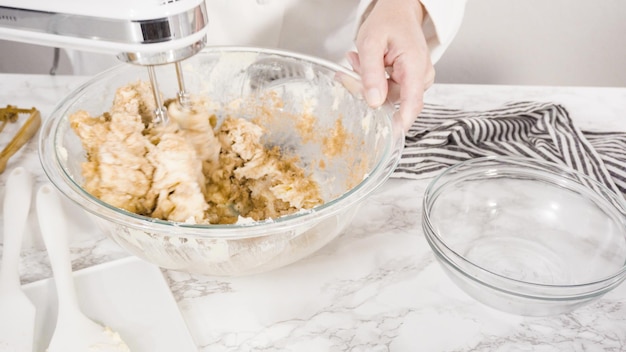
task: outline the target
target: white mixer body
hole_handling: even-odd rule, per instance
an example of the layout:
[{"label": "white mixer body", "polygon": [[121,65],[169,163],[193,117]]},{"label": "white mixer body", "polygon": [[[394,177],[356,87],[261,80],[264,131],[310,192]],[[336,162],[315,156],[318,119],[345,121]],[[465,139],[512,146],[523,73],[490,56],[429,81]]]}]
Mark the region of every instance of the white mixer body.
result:
[{"label": "white mixer body", "polygon": [[114,54],[122,61],[142,65],[156,65],[177,62],[195,54],[205,46],[208,18],[204,0],[118,0],[96,1],[74,0],[4,0],[0,5],[0,39],[71,49]]}]

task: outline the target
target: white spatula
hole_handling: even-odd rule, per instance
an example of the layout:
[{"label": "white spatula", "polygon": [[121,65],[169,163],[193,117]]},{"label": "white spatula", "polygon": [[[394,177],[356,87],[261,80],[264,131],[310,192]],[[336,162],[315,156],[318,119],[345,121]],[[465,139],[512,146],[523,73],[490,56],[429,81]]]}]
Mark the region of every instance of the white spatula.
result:
[{"label": "white spatula", "polygon": [[90,319],[83,314],[79,306],[72,276],[72,269],[68,246],[66,218],[57,191],[48,183],[39,188],[37,193],[36,206],[40,228],[49,257],[54,276],[58,299],[58,314],[55,329],[48,348],[47,352],[69,352],[74,351],[78,352],[95,350],[103,352],[108,351],[129,351],[127,347],[117,334]]},{"label": "white spatula", "polygon": [[5,186],[4,211],[3,253],[0,271],[0,351],[4,352],[25,351],[32,351],[35,320],[35,306],[21,290],[19,266],[22,238],[31,203],[33,177],[26,169],[17,166],[9,175]]}]

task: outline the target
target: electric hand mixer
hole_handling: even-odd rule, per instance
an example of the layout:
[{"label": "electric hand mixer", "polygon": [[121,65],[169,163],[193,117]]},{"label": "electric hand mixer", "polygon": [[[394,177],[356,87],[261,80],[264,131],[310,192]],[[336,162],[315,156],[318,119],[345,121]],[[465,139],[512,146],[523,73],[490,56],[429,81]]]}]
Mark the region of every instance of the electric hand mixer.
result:
[{"label": "electric hand mixer", "polygon": [[167,114],[161,100],[154,65],[175,64],[179,88],[178,99],[183,108],[188,102],[180,61],[198,53],[205,45],[208,26],[208,18],[204,0],[109,0],[101,2],[78,0],[4,0],[0,6],[0,39],[23,42],[33,44],[113,54],[123,62],[147,66],[157,108],[154,123],[160,123],[167,120]]}]

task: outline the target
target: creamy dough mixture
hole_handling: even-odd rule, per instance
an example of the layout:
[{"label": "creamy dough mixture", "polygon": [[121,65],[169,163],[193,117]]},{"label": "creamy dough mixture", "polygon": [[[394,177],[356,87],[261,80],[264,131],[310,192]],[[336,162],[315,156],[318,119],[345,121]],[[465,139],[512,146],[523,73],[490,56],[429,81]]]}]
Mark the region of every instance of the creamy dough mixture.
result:
[{"label": "creamy dough mixture", "polygon": [[240,216],[257,220],[272,219],[304,209],[309,209],[322,203],[319,187],[297,164],[298,158],[282,155],[278,146],[268,150],[261,142],[264,131],[261,126],[237,116],[228,116],[218,125],[217,119],[202,100],[194,100],[189,109],[182,109],[176,101],[167,102],[169,123],[156,126],[149,124],[155,108],[150,83],[140,81],[118,88],[110,111],[95,117],[82,110],[70,115],[71,127],[80,138],[86,151],[87,161],[82,164],[85,189],[106,203],[138,214],[171,221],[204,224],[234,224]]}]

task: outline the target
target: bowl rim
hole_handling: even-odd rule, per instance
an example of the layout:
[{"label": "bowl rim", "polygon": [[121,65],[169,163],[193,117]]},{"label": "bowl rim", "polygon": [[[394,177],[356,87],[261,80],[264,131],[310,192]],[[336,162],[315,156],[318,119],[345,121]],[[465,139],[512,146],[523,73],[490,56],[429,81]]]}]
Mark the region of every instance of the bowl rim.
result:
[{"label": "bowl rim", "polygon": [[[550,169],[556,170],[575,175],[598,188],[604,193],[611,196],[621,209],[617,208],[613,202],[606,201],[622,214],[626,214],[626,202],[623,197],[596,180],[572,168],[549,161],[517,156],[488,155],[459,162],[447,168],[430,181],[424,193],[422,213],[422,225],[426,239],[437,258],[451,265],[451,267],[470,279],[497,290],[529,298],[538,298],[557,301],[568,300],[574,297],[578,299],[597,296],[617,286],[626,279],[626,261],[613,273],[588,282],[571,284],[551,284],[528,281],[512,278],[485,268],[462,255],[445,242],[433,226],[429,210],[436,200],[432,198],[436,191],[446,186],[440,184],[441,179],[463,167],[482,164],[488,162],[518,167],[533,165],[535,170],[555,174]],[[536,289],[545,289],[544,294],[526,293],[496,286],[479,276],[469,274],[460,263],[465,264],[481,273],[515,285],[521,287]],[[567,294],[567,292],[553,292],[559,291],[577,290],[588,287],[593,289],[589,291]],[[451,258],[439,248],[438,244],[445,248],[455,257]]]},{"label": "bowl rim", "polygon": [[[106,77],[117,74],[128,68],[129,64],[121,64],[110,68],[94,76],[72,91],[58,103],[43,123],[39,136],[39,159],[47,177],[60,192],[83,209],[99,217],[115,223],[155,234],[164,232],[171,236],[198,236],[206,238],[216,235],[223,239],[257,237],[276,230],[292,230],[306,223],[319,221],[357,203],[384,183],[393,172],[399,163],[404,143],[404,131],[395,108],[391,103],[387,102],[380,107],[368,109],[382,111],[386,117],[386,126],[389,130],[389,143],[384,146],[383,156],[362,181],[342,195],[311,209],[267,220],[224,225],[193,224],[156,219],[126,211],[109,205],[89,193],[73,180],[69,173],[62,165],[58,139],[61,122],[67,118],[65,106],[71,102],[74,97]],[[294,58],[314,64],[351,77],[359,82],[361,76],[341,65],[319,58],[286,50],[247,46],[215,46],[205,48],[196,55],[215,55],[221,53],[256,53],[271,56]]]},{"label": "bowl rim", "polygon": [[[573,300],[577,301],[596,298],[619,286],[626,278],[617,276],[609,280],[584,284],[570,285],[550,285],[518,281],[522,286],[546,290],[541,293],[529,293],[519,290],[509,289],[495,285],[479,277],[470,274],[459,265],[444,254],[440,252],[435,251],[438,260],[444,264],[444,266],[450,270],[454,270],[469,279],[482,285],[494,290],[522,298],[536,300],[560,302],[569,302]],[[568,293],[568,291],[586,287],[590,287],[590,290],[580,292]],[[517,280],[505,277],[499,277],[502,279],[515,281]],[[430,245],[431,239],[427,239]],[[492,274],[497,275],[491,272],[488,272]],[[602,285],[599,284],[606,283]]]}]

